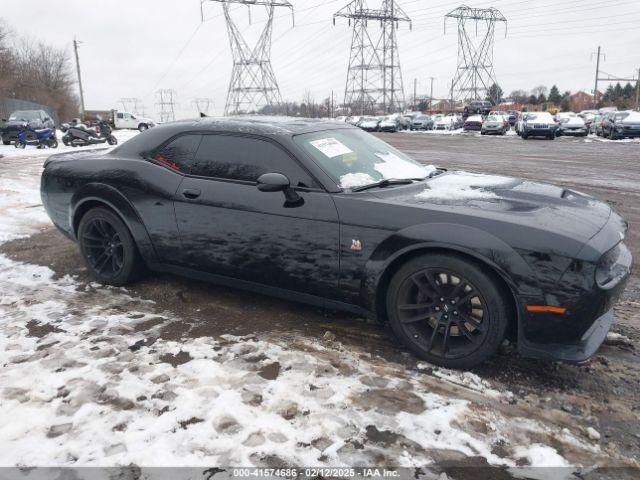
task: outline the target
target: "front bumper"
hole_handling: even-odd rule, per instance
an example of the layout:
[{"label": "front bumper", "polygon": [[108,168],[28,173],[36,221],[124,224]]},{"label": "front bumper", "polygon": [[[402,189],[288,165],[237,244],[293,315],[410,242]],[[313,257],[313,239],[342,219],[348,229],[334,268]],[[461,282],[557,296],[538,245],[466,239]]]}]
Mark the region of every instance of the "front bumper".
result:
[{"label": "front bumper", "polygon": [[572,363],[583,363],[595,354],[604,341],[613,323],[613,309],[610,309],[594,321],[590,328],[584,334],[579,341],[574,344],[539,344],[527,343],[523,345],[519,345],[519,350],[522,355],[531,358],[561,361]]},{"label": "front bumper", "polygon": [[586,128],[582,128],[572,129],[568,128],[570,129],[560,129],[559,131],[562,135],[569,136],[584,136],[588,134],[588,130]]},{"label": "front bumper", "polygon": [[523,130],[523,134],[524,134],[528,136],[547,136],[554,135],[557,131],[557,129],[551,128],[527,128]]}]

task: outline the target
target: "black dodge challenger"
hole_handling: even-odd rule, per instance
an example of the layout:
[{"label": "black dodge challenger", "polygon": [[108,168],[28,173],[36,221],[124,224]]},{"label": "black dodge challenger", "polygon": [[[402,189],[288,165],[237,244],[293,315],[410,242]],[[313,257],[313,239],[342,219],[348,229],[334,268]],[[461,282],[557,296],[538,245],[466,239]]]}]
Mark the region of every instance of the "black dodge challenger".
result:
[{"label": "black dodge challenger", "polygon": [[505,338],[513,339],[524,356],[582,362],[596,352],[613,322],[612,306],[624,289],[633,261],[624,242],[627,224],[602,201],[569,189],[511,178],[448,171],[418,163],[372,135],[343,123],[254,117],[229,119],[206,118],[170,123],[142,133],[108,153],[94,151],[54,155],[45,162],[41,188],[44,205],[54,224],[77,243],[91,273],[101,282],[114,285],[130,283],[144,269],[171,272],[336,309],[342,309],[386,321],[406,347],[431,363],[456,368],[471,368],[491,356]]}]

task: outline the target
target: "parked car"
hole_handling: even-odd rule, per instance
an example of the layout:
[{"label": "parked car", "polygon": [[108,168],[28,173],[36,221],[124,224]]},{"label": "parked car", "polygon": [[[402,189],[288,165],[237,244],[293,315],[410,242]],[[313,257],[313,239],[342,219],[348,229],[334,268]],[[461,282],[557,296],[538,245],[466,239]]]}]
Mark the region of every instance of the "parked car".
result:
[{"label": "parked car", "polygon": [[640,112],[632,111],[625,111],[623,112],[617,112],[610,116],[604,125],[604,136],[616,140],[626,138],[636,138],[640,137]]},{"label": "parked car", "polygon": [[483,123],[483,117],[480,115],[470,115],[464,122],[463,127],[464,131],[481,131]]},{"label": "parked car", "polygon": [[485,116],[488,115],[492,108],[491,102],[487,101],[473,101],[464,107],[464,115],[467,116],[471,115],[478,114]]},{"label": "parked car", "polygon": [[510,110],[507,112],[508,116],[509,123],[511,127],[515,127],[516,124],[518,120],[520,112],[514,110]]},{"label": "parked car", "polygon": [[396,115],[391,115],[386,117],[379,122],[379,131],[392,132],[394,133],[404,129],[403,125],[400,121],[399,117]]},{"label": "parked car", "polygon": [[134,129],[142,132],[156,125],[154,121],[149,118],[137,116],[132,113],[112,110],[111,115],[111,122],[115,129]]},{"label": "parked car", "polygon": [[507,131],[510,127],[509,119],[509,115],[507,112],[503,111],[491,111],[488,116],[493,116],[498,117],[502,120],[505,128]]},{"label": "parked car", "polygon": [[3,145],[9,145],[16,141],[21,130],[23,130],[28,127],[32,130],[51,129],[55,129],[55,125],[48,113],[43,110],[20,110],[12,113],[5,121],[5,125],[2,131],[1,136]]},{"label": "parked car", "polygon": [[370,132],[376,131],[380,131],[380,119],[376,117],[362,117],[360,121],[358,122],[357,126],[363,130]]},{"label": "parked car", "polygon": [[454,127],[454,119],[450,116],[446,116],[442,114],[437,114],[434,119],[434,130],[452,130]]},{"label": "parked car", "polygon": [[459,114],[453,113],[453,114],[446,115],[450,117],[451,117],[452,128],[455,129],[459,129],[463,128],[464,120],[463,116]]},{"label": "parked car", "polygon": [[331,308],[341,309],[386,322],[408,349],[433,364],[456,368],[471,368],[493,355],[506,338],[516,339],[519,353],[529,357],[581,362],[593,355],[605,338],[613,320],[612,307],[623,292],[633,261],[624,241],[628,225],[604,202],[572,190],[513,178],[446,171],[414,161],[377,138],[348,125],[333,122],[247,118],[221,119],[204,118],[158,126],[147,134],[136,136],[108,153],[88,152],[53,155],[45,162],[41,182],[42,203],[54,225],[76,242],[90,274],[101,283],[120,286],[134,281],[144,264],[149,270],[174,273]]},{"label": "parked car", "polygon": [[528,115],[527,116],[523,123],[521,137],[526,140],[530,137],[545,137],[549,139],[554,140],[556,137],[558,129],[558,125],[550,113],[546,112],[535,112]]},{"label": "parked car", "polygon": [[356,125],[362,120],[363,116],[352,116],[347,119],[347,123],[348,123],[354,126],[358,126]]},{"label": "parked car", "polygon": [[517,122],[516,123],[515,130],[517,134],[521,136],[524,124],[524,123],[528,118],[533,116],[536,112],[523,112],[519,117]]},{"label": "parked car", "polygon": [[558,127],[557,135],[582,136],[588,136],[588,129],[584,121],[581,117],[577,116],[571,116],[569,117],[562,118]]},{"label": "parked car", "polygon": [[589,131],[591,134],[595,134],[598,136],[602,136],[603,116],[604,118],[604,116],[600,114],[596,114],[593,119],[589,126]]},{"label": "parked car", "polygon": [[488,115],[484,121],[481,125],[481,135],[491,134],[504,135],[509,128],[508,123],[506,127],[505,125],[503,117],[498,116],[494,115]]},{"label": "parked car", "polygon": [[414,117],[411,126],[411,130],[432,130],[434,127],[434,121],[432,117],[428,115],[421,115]]}]

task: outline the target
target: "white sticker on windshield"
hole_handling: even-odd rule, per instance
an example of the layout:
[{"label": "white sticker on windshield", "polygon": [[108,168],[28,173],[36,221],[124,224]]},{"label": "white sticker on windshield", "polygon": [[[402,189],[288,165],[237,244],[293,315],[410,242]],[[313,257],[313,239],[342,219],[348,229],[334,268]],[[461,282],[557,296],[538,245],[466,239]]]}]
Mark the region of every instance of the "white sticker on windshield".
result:
[{"label": "white sticker on windshield", "polygon": [[316,149],[320,150],[323,154],[329,158],[333,158],[342,155],[353,153],[351,149],[336,139],[334,138],[323,138],[325,139],[315,140],[310,142]]}]

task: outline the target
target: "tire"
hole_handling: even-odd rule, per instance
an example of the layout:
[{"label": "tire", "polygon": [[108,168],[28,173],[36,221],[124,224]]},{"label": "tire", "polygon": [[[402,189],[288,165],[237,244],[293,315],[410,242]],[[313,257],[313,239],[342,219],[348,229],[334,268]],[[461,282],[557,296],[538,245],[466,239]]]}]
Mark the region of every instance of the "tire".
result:
[{"label": "tire", "polygon": [[106,208],[99,207],[90,210],[84,214],[79,224],[77,237],[81,253],[89,271],[98,282],[109,285],[122,286],[134,280],[138,275],[141,269],[141,261],[134,240],[127,227],[117,215]]},{"label": "tire", "polygon": [[2,142],[4,146],[7,146],[11,144],[11,142],[9,141],[3,140]]},{"label": "tire", "polygon": [[392,277],[386,294],[387,310],[390,326],[403,344],[419,357],[434,364],[449,368],[469,369],[478,365],[493,356],[505,337],[509,316],[508,300],[492,274],[473,261],[454,254],[433,253],[420,256],[404,264]]},{"label": "tire", "polygon": [[26,145],[24,143],[17,141],[16,141],[14,145],[15,148],[20,149],[25,149]]},{"label": "tire", "polygon": [[116,137],[112,135],[111,135],[107,138],[107,142],[108,144],[113,146],[118,144],[118,141]]},{"label": "tire", "polygon": [[145,131],[149,128],[147,124],[141,124],[138,126],[138,130],[141,132],[143,132]]},{"label": "tire", "polygon": [[58,147],[58,142],[56,138],[52,138],[47,142],[47,146],[50,148],[55,149]]},{"label": "tire", "polygon": [[528,135],[525,133],[524,133],[521,135],[522,139],[526,140],[528,139]]}]

